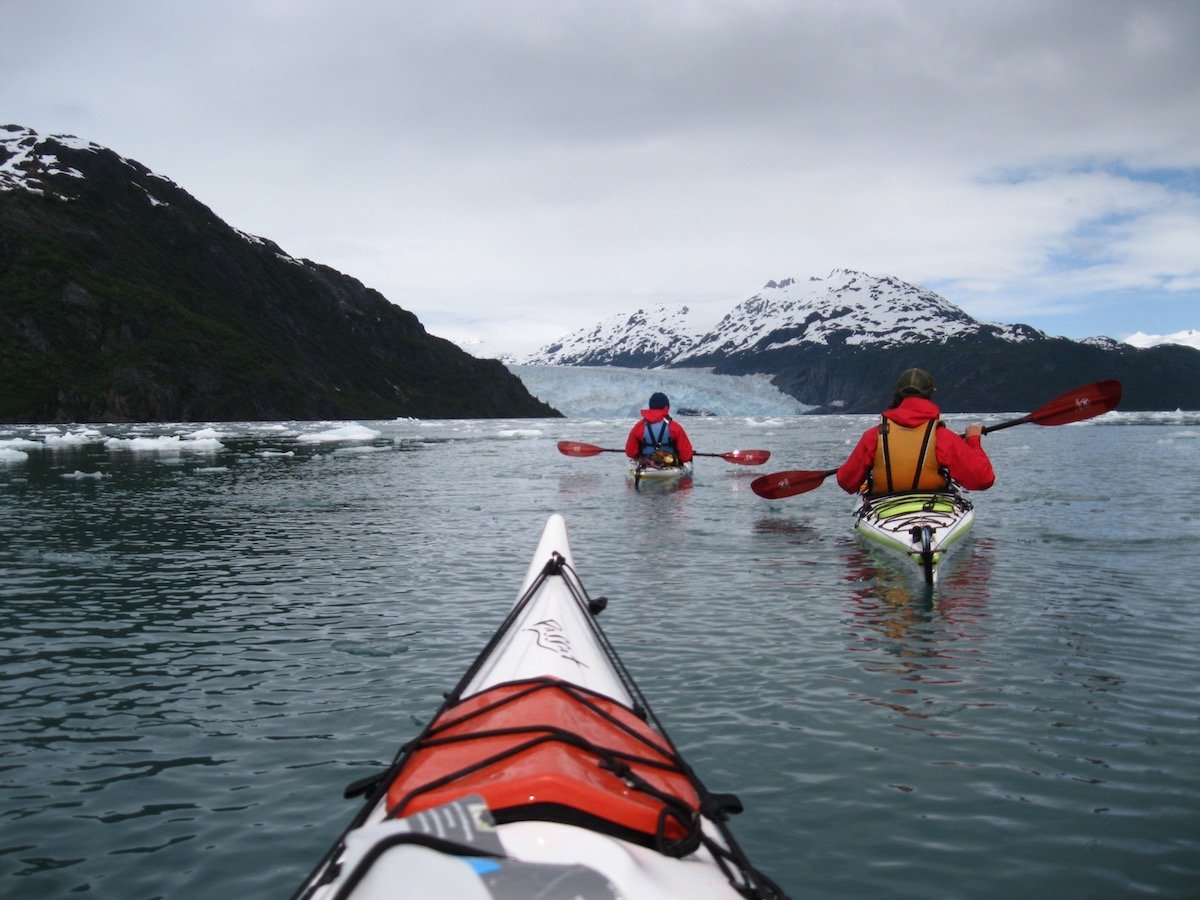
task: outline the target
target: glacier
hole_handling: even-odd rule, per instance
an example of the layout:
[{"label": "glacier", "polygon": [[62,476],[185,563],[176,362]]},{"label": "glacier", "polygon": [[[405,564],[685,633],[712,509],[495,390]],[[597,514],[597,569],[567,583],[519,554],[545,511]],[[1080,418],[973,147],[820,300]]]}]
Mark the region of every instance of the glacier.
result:
[{"label": "glacier", "polygon": [[707,369],[649,369],[507,364],[507,368],[522,381],[529,392],[571,418],[636,418],[647,404],[651,392],[662,391],[668,395],[673,415],[757,416],[800,415],[814,408],[803,404],[773,386],[768,375],[718,375]]}]

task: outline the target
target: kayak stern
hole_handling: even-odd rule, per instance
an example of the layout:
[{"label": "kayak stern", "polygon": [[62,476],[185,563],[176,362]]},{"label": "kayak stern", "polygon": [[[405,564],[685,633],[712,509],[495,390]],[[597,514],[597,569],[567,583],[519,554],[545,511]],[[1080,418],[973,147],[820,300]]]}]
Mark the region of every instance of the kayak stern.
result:
[{"label": "kayak stern", "polygon": [[957,491],[917,492],[863,498],[856,512],[855,530],[865,539],[911,561],[922,574],[926,583],[932,585],[936,583],[939,568],[946,555],[970,533],[974,519],[973,504]]}]

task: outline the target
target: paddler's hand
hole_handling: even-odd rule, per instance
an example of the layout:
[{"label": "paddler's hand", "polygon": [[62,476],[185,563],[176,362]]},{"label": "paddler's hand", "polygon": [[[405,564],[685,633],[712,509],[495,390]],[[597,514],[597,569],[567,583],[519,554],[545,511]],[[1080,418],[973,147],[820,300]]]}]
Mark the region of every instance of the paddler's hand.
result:
[{"label": "paddler's hand", "polygon": [[965,435],[968,438],[974,437],[981,438],[983,433],[983,426],[977,423],[973,423],[966,428]]}]

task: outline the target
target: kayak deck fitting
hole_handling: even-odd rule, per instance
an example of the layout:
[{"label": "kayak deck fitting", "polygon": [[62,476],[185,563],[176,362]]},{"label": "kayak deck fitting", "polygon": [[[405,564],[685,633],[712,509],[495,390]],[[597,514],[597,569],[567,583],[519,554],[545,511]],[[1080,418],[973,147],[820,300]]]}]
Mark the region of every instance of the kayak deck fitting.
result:
[{"label": "kayak deck fitting", "polygon": [[563,518],[551,515],[520,594],[509,615],[419,736],[402,747],[390,768],[347,788],[347,796],[365,794],[366,804],[294,896],[306,900],[367,897],[544,898],[784,897],[782,890],[752,866],[728,829],[727,817],[742,810],[735,795],[710,793],[676,749],[595,619],[607,601],[589,598],[573,568]]},{"label": "kayak deck fitting", "polygon": [[935,585],[940,565],[945,555],[969,533],[974,521],[973,504],[957,490],[931,492],[911,492],[863,497],[855,512],[855,529],[859,534],[876,544],[904,556],[914,562],[928,585]]}]

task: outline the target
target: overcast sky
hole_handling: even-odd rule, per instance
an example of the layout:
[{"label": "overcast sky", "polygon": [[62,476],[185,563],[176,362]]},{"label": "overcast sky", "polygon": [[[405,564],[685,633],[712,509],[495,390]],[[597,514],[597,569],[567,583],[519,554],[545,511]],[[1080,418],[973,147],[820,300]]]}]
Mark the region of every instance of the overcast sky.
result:
[{"label": "overcast sky", "polygon": [[657,303],[688,304],[713,320],[773,278],[823,276],[836,267],[895,276],[934,290],[983,321],[1021,322],[1072,338],[1200,328],[1200,2],[1117,0],[746,0],[675,2],[607,0],[321,0],[0,0],[0,121],[96,141],[177,182],[232,225],[353,276],[413,313],[435,334],[509,351],[528,350],[606,317]]}]

